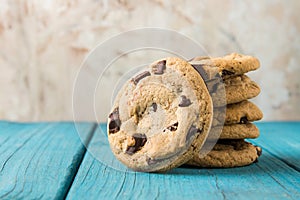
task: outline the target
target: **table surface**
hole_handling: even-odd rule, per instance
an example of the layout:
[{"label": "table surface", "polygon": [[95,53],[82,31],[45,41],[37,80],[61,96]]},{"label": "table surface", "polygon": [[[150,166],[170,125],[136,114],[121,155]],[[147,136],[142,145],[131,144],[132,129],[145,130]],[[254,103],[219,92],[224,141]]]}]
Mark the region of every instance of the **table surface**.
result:
[{"label": "table surface", "polygon": [[[256,123],[261,132],[260,138],[250,141],[263,148],[263,153],[258,162],[249,166],[229,169],[202,169],[181,167],[165,173],[143,173],[130,171],[112,157],[105,137],[101,137],[101,130],[105,129],[105,125],[98,125],[91,123],[58,122],[54,123],[19,123],[0,121],[0,199],[113,199],[223,199],[300,199],[300,122],[274,122]],[[104,163],[115,163],[113,167]],[[83,144],[89,145],[87,150]]]}]

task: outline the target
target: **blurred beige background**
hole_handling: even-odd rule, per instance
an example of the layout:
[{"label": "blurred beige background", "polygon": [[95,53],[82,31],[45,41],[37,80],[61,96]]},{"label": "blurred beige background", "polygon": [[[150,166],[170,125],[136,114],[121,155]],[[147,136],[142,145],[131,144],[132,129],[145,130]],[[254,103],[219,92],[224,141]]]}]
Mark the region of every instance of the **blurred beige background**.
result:
[{"label": "blurred beige background", "polygon": [[[80,65],[87,53],[98,44],[120,32],[142,27],[156,27],[172,29],[184,34],[202,44],[211,56],[220,56],[233,52],[237,52],[257,56],[261,62],[261,69],[248,75],[261,86],[262,91],[261,95],[253,100],[263,111],[265,115],[264,120],[300,120],[300,65],[300,20],[299,15],[300,1],[294,0],[285,1],[281,0],[251,1],[223,0],[225,1],[208,0],[200,1],[196,0],[186,1],[182,0],[164,1],[157,0],[153,1],[123,0],[125,1],[91,0],[84,1],[50,0],[0,0],[0,119],[24,121],[55,120],[72,120],[72,94],[73,84]],[[127,65],[131,63],[125,59],[122,64]],[[110,76],[122,76],[118,72]],[[82,120],[91,120],[82,115]]]}]

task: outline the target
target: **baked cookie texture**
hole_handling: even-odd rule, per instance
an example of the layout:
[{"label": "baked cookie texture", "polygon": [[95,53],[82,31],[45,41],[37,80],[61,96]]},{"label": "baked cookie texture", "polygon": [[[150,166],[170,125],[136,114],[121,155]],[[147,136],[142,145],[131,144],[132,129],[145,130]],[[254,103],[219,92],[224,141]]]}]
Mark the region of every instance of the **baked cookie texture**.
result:
[{"label": "baked cookie texture", "polygon": [[211,66],[216,66],[218,69],[219,74],[225,79],[232,76],[241,75],[251,71],[257,70],[260,66],[260,63],[258,59],[252,56],[244,55],[236,53],[232,53],[223,57],[218,57],[212,58],[214,57],[201,56],[193,58],[190,62],[192,65],[195,64],[202,64],[204,67],[206,71],[210,71]]},{"label": "baked cookie texture", "polygon": [[145,70],[135,76],[125,84],[116,97],[113,107],[108,120],[108,139],[112,150],[116,157],[128,167],[137,171],[164,171],[178,166],[186,162],[192,158],[195,151],[199,151],[205,140],[210,129],[212,118],[212,101],[205,84],[199,73],[187,62],[178,58],[167,58],[158,61],[152,64]]},{"label": "baked cookie texture", "polygon": [[[198,153],[187,163],[201,167],[232,167],[248,165],[254,162],[261,153],[261,149],[249,143],[243,141],[243,139],[250,138],[255,138],[259,137],[259,130],[252,122],[262,119],[263,115],[259,107],[247,100],[255,97],[260,94],[260,89],[258,85],[248,77],[245,73],[258,69],[260,65],[258,59],[251,56],[249,56],[234,53],[226,56],[214,58],[210,57],[196,57],[189,62],[194,66],[201,67],[205,72],[208,82],[208,88],[212,97],[214,106],[213,119],[212,127],[206,142],[203,146],[204,151]],[[214,84],[214,79],[216,74],[220,75],[223,83]],[[225,95],[219,95],[217,91],[223,91],[218,88],[225,87]],[[226,112],[221,112],[224,105],[226,108]],[[222,100],[226,99],[225,106]],[[205,152],[209,152],[206,156],[205,157]]]},{"label": "baked cookie texture", "polygon": [[260,91],[260,87],[246,75],[242,75],[238,76],[232,77],[224,80],[225,89],[226,93],[226,98],[227,104],[231,104],[240,102],[249,99],[253,98],[259,95]]},{"label": "baked cookie texture", "polygon": [[[244,141],[247,138],[256,138],[260,135],[258,128],[251,122],[259,120],[263,117],[261,110],[248,100],[260,94],[260,87],[244,73],[258,69],[260,64],[257,58],[234,53],[226,56],[214,58],[206,57],[196,57],[189,63],[178,58],[166,58],[153,63],[146,69],[136,75],[124,85],[117,96],[108,120],[108,137],[112,151],[119,160],[128,167],[138,171],[152,172],[157,171],[165,171],[185,163],[200,167],[235,167],[248,165],[256,161],[261,154],[261,148]],[[211,150],[208,154],[204,153]]]},{"label": "baked cookie texture", "polygon": [[212,126],[219,126],[225,124],[225,125],[236,124],[245,124],[249,122],[257,121],[261,119],[262,119],[263,115],[262,111],[254,104],[251,102],[247,100],[234,104],[230,104],[226,106],[226,110],[225,113],[223,112],[218,111],[218,109],[214,108],[214,113],[213,118],[214,118]]},{"label": "baked cookie texture", "polygon": [[206,168],[216,168],[237,167],[242,166],[249,165],[254,162],[256,162],[258,158],[262,153],[262,149],[247,142],[243,140],[219,140],[212,150],[204,157],[199,154],[194,156],[193,159],[186,163],[189,165]]},{"label": "baked cookie texture", "polygon": [[[256,97],[260,92],[260,87],[246,75],[242,74],[236,75],[228,75],[225,77],[218,74],[220,69],[212,64],[208,66],[207,62],[208,63],[213,61],[209,60],[204,64],[199,64],[199,62],[193,61],[189,62],[196,68],[202,68],[206,78],[206,82],[211,95],[214,100],[214,106],[222,106],[225,104],[231,104],[239,102]],[[220,94],[220,92],[224,92],[222,90],[226,91],[224,94]],[[217,73],[218,77],[215,77]],[[218,78],[221,77],[221,80]],[[226,101],[223,100],[226,99]],[[248,70],[243,70],[246,71]]]},{"label": "baked cookie texture", "polygon": [[226,125],[231,124],[235,124],[239,123],[242,124],[246,124],[246,123],[260,120],[263,118],[263,114],[261,110],[253,103],[249,101],[246,100],[239,103],[227,105],[226,113],[225,122]]},{"label": "baked cookie texture", "polygon": [[217,141],[219,139],[235,140],[238,139],[254,139],[259,137],[260,133],[260,132],[256,125],[252,123],[247,123],[245,124],[236,124],[220,126],[212,126],[208,137],[206,141],[209,142]]},{"label": "baked cookie texture", "polygon": [[242,139],[249,138],[253,139],[259,137],[260,133],[259,130],[255,124],[251,123],[248,123],[244,124],[234,124],[230,125],[218,126],[212,127],[212,129],[218,129],[218,131],[216,131],[221,133],[219,137],[220,138],[213,138],[216,139]]}]

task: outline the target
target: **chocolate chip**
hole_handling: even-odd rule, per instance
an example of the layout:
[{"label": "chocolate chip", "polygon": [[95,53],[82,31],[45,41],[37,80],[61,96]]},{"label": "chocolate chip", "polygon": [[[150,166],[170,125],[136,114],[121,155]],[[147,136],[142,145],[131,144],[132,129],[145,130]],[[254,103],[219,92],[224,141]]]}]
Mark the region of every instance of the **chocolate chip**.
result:
[{"label": "chocolate chip", "polygon": [[134,147],[136,146],[128,146],[126,150],[126,153],[130,155],[132,155],[138,150]]},{"label": "chocolate chip", "polygon": [[196,64],[192,65],[197,72],[199,73],[203,80],[208,80],[209,78],[208,74],[206,72],[203,67],[205,65],[203,64]]},{"label": "chocolate chip", "polygon": [[144,146],[147,140],[147,138],[145,134],[135,134],[132,136],[135,141],[135,142],[134,146],[128,146],[126,152],[127,154],[132,155],[139,150]]},{"label": "chocolate chip", "polygon": [[157,110],[157,104],[155,103],[153,103],[152,106],[154,112],[158,111]]},{"label": "chocolate chip", "polygon": [[222,70],[222,76],[230,75],[234,75],[236,73],[226,70]]},{"label": "chocolate chip", "polygon": [[163,74],[165,69],[166,69],[166,60],[161,60],[163,61],[159,61],[156,65],[153,66],[153,73],[157,75],[159,75]]},{"label": "chocolate chip", "polygon": [[135,84],[136,84],[142,79],[146,77],[151,75],[152,74],[148,71],[144,71],[146,72],[143,72],[132,79],[132,80],[134,83]]},{"label": "chocolate chip", "polygon": [[245,124],[248,123],[248,120],[246,116],[240,118],[240,122],[241,124]]},{"label": "chocolate chip", "polygon": [[191,99],[189,99],[184,95],[182,95],[181,98],[181,102],[179,103],[179,107],[186,107],[192,104],[193,103],[189,100]]},{"label": "chocolate chip", "polygon": [[109,133],[112,134],[117,133],[120,129],[121,121],[118,119],[114,120],[113,120],[109,122]]},{"label": "chocolate chip", "polygon": [[198,129],[196,126],[192,125],[189,130],[186,137],[186,141],[188,141],[191,137],[197,133],[201,133],[201,129]]},{"label": "chocolate chip", "polygon": [[110,118],[109,127],[109,133],[112,134],[117,133],[120,129],[121,124],[121,120],[119,118],[119,109],[117,106],[117,109],[116,107],[112,113],[110,113],[109,118]]},{"label": "chocolate chip", "polygon": [[262,148],[257,146],[256,147],[257,155],[260,156],[262,155]]},{"label": "chocolate chip", "polygon": [[175,123],[170,126],[166,128],[169,130],[172,131],[176,131],[178,126],[178,122]]}]

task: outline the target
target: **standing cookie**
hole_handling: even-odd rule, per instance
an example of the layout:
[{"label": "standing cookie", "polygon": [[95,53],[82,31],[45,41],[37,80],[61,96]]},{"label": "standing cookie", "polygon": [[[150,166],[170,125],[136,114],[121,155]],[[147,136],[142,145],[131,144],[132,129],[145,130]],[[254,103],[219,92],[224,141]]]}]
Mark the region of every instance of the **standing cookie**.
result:
[{"label": "standing cookie", "polygon": [[212,119],[212,105],[211,98],[204,82],[201,77],[190,64],[178,58],[167,58],[156,62],[144,71],[138,74],[125,84],[118,94],[113,106],[113,108],[108,120],[108,137],[111,149],[117,158],[128,167],[138,171],[164,171],[180,165],[191,159],[195,149],[200,149],[209,131]]}]

